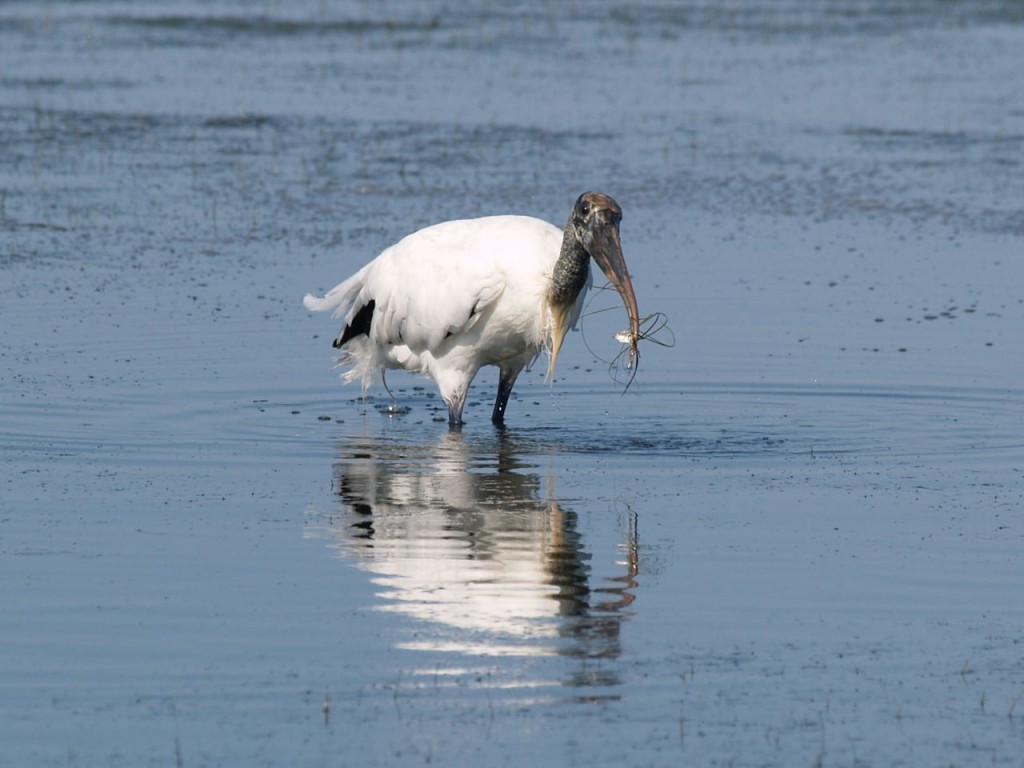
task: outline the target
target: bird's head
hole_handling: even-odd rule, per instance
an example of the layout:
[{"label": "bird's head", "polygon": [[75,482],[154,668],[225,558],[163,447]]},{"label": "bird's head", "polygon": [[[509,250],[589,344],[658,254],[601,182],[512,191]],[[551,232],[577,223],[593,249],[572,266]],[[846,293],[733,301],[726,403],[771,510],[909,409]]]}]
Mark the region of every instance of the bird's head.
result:
[{"label": "bird's head", "polygon": [[570,220],[578,242],[596,263],[621,296],[628,315],[631,335],[634,339],[639,337],[639,315],[637,302],[628,269],[622,252],[619,231],[622,214],[621,208],[611,197],[599,192],[586,192],[577,199]]}]

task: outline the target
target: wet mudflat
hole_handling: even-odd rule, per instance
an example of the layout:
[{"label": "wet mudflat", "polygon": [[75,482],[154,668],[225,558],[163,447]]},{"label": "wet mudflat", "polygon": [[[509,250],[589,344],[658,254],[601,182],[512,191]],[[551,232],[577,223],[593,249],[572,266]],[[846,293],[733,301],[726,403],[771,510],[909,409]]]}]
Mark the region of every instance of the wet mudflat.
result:
[{"label": "wet mudflat", "polygon": [[[324,3],[144,4],[7,2],[0,10],[0,690],[1,765],[981,765],[1020,766],[1024,745],[1024,386],[1024,187],[1024,16],[1016,3],[712,3],[642,7]],[[596,294],[582,331],[568,339],[554,388],[542,383],[542,364],[519,380],[503,433],[488,424],[496,372],[478,378],[461,434],[449,433],[431,382],[394,375],[388,380],[407,413],[388,416],[383,389],[365,404],[330,372],[334,324],[301,308],[302,294],[329,287],[409,230],[443,219],[516,211],[562,223],[579,191],[604,189],[624,206],[623,241],[642,311],[665,311],[677,338],[673,349],[644,345],[639,376],[625,395],[610,365],[625,318],[614,294]]]}]

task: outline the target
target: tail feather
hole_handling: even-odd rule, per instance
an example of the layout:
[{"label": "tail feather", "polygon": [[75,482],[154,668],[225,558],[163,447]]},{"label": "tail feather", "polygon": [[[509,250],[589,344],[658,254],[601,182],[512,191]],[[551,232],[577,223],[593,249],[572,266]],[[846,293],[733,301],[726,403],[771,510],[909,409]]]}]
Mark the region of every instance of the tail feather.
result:
[{"label": "tail feather", "polygon": [[345,317],[355,309],[355,304],[365,284],[366,266],[358,272],[326,293],[323,297],[318,297],[312,294],[307,294],[303,300],[304,306],[311,311],[325,311],[334,310],[333,317]]},{"label": "tail feather", "polygon": [[306,308],[311,311],[324,311],[332,309],[337,305],[326,297],[318,297],[309,292],[303,299],[303,303]]},{"label": "tail feather", "polygon": [[378,357],[376,348],[369,343],[368,339],[361,337],[352,340],[341,352],[335,367],[343,369],[340,376],[344,383],[360,382],[364,396],[371,385],[375,383],[380,374],[381,368],[381,362]]},{"label": "tail feather", "polygon": [[335,366],[343,369],[340,377],[347,383],[357,381],[361,383],[364,394],[379,374],[381,363],[376,346],[370,343],[368,335],[375,304],[372,300],[365,304],[359,304],[361,293],[365,285],[365,268],[328,292],[322,298],[308,293],[303,300],[304,306],[311,311],[333,311],[333,317],[344,318],[345,324],[333,344],[337,348],[344,346]]}]

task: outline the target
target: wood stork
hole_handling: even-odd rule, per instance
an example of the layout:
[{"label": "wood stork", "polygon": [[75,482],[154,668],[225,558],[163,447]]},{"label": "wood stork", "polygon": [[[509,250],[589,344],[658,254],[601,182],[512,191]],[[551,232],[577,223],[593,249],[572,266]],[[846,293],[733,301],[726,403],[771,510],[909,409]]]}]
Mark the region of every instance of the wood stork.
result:
[{"label": "wood stork", "polygon": [[639,315],[633,287],[621,249],[619,230],[622,209],[608,195],[590,191],[579,196],[563,229],[533,217],[506,215],[444,222],[416,231],[393,245],[322,297],[306,294],[303,304],[311,311],[333,310],[345,323],[332,345],[343,353],[337,364],[348,367],[344,381],[362,380],[364,393],[379,369],[403,369],[432,376],[448,408],[449,424],[458,429],[468,389],[481,367],[494,364],[501,372],[491,421],[501,426],[513,384],[522,369],[532,363],[542,349],[549,350],[548,380],[552,377],[565,334],[576,325],[591,278],[589,261],[592,257],[622,297],[629,319],[628,341],[634,354],[639,333]]}]

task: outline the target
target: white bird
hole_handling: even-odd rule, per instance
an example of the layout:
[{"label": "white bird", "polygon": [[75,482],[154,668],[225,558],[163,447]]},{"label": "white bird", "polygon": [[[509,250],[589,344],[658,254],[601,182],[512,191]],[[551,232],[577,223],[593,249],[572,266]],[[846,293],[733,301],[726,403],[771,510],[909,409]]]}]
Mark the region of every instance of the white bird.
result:
[{"label": "white bird", "polygon": [[549,353],[548,379],[552,377],[565,334],[576,325],[591,278],[588,259],[593,258],[623,299],[630,322],[626,337],[634,355],[639,334],[639,315],[632,283],[622,254],[619,231],[622,210],[608,195],[589,191],[578,198],[563,230],[534,217],[507,215],[444,222],[420,230],[400,240],[321,298],[307,293],[303,304],[311,311],[333,310],[345,323],[332,345],[343,352],[339,365],[348,366],[344,381],[362,380],[364,393],[379,369],[401,369],[428,374],[435,381],[448,408],[450,426],[459,428],[468,388],[481,367],[494,364],[501,372],[491,421],[501,426],[511,391],[519,373],[545,348]]}]

